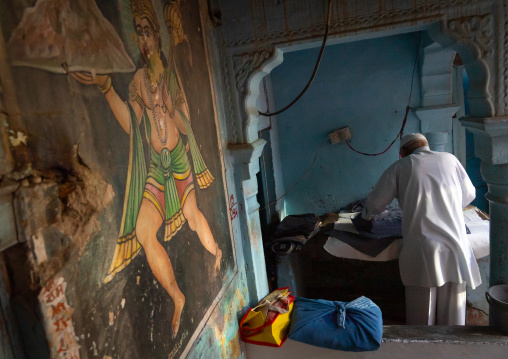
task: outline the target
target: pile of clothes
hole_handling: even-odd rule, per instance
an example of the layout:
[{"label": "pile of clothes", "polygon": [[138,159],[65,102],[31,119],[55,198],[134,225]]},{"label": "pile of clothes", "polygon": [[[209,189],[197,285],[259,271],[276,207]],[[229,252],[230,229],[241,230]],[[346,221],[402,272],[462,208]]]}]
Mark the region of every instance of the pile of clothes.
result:
[{"label": "pile of clothes", "polygon": [[355,249],[371,257],[375,257],[391,244],[394,240],[402,236],[402,212],[400,208],[387,207],[385,211],[381,213],[369,221],[362,218],[361,213],[364,208],[366,199],[362,199],[348,205],[348,210],[352,213],[350,219],[357,233],[336,229],[325,232],[329,235],[349,245]]},{"label": "pile of clothes", "polygon": [[361,213],[359,213],[351,219],[356,228],[360,234],[365,236],[365,237],[378,239],[392,237],[402,237],[402,210],[399,208],[389,208],[369,221],[365,220],[361,217]]},{"label": "pile of clothes", "polygon": [[320,231],[322,223],[319,217],[318,217],[313,214],[302,214],[300,215],[290,215],[286,217],[281,221],[272,235],[272,242],[271,247],[272,251],[280,255],[286,255],[292,252],[300,250],[305,243],[317,233]]}]

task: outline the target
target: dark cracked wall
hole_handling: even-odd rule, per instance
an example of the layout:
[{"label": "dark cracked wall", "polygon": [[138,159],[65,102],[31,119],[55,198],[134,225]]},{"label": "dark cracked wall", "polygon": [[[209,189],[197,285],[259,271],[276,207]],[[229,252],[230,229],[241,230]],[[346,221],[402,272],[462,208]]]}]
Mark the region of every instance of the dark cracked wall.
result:
[{"label": "dark cracked wall", "polygon": [[[2,29],[8,45],[10,62],[25,130],[19,134],[17,145],[28,147],[28,161],[22,164],[28,179],[18,195],[18,214],[23,218],[22,233],[27,239],[34,272],[33,287],[41,287],[39,300],[52,358],[79,358],[167,358],[185,356],[197,340],[218,301],[231,312],[231,303],[245,303],[243,290],[237,291],[226,304],[219,299],[237,271],[229,224],[212,89],[198,1],[93,1],[13,1],[0,4]],[[230,331],[225,344],[239,339]],[[52,214],[38,219],[42,207]],[[241,355],[236,344],[234,356]]]}]

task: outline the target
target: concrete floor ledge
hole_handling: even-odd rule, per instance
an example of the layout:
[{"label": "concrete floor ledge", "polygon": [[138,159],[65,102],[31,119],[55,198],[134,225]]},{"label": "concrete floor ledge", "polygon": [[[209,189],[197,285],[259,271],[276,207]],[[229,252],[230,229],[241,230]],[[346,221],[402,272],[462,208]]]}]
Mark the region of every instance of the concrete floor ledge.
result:
[{"label": "concrete floor ledge", "polygon": [[480,358],[497,359],[508,359],[508,336],[502,334],[493,327],[477,326],[412,326],[399,325],[395,326],[385,326],[381,346],[377,351],[367,352],[347,352],[316,347],[288,339],[280,349],[249,344],[245,345],[247,359],[314,359],[434,359],[476,359]]},{"label": "concrete floor ledge", "polygon": [[459,344],[485,344],[508,345],[508,335],[504,335],[493,327],[483,326],[418,326],[396,325],[394,326],[384,326],[383,333],[383,343],[395,342],[404,343],[436,343]]}]

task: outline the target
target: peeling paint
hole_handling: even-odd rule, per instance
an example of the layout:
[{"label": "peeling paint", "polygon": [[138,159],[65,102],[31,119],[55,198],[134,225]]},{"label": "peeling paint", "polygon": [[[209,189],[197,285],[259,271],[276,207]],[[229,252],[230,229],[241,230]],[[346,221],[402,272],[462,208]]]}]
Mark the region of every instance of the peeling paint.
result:
[{"label": "peeling paint", "polygon": [[243,292],[242,294],[238,288],[237,288],[235,292],[236,297],[238,301],[239,306],[243,308],[243,306],[244,308],[247,304],[245,300],[245,296],[247,295],[247,290],[245,286],[243,288]]},{"label": "peeling paint", "polygon": [[70,181],[60,186],[60,194],[67,205],[62,214],[62,220],[58,225],[58,229],[73,239],[73,243],[78,252],[79,257],[83,255],[86,246],[93,235],[101,230],[99,216],[102,212],[111,202],[114,196],[114,191],[112,186],[106,182],[100,173],[92,170],[84,164],[82,159],[78,153],[78,146],[74,146],[72,160],[73,175],[69,179]]},{"label": "peeling paint", "polygon": [[178,352],[183,345],[184,340],[189,334],[189,332],[187,330],[183,332],[181,337],[179,341],[174,347],[173,349],[168,356],[168,359],[172,359],[175,358]]},{"label": "peeling paint", "polygon": [[197,359],[220,358],[224,359],[235,358],[243,358],[246,356],[242,353],[238,331],[238,325],[239,317],[247,302],[245,298],[247,295],[247,290],[246,285],[240,277],[237,277],[231,287],[235,289],[229,291],[223,298],[219,305],[209,318],[208,325],[203,331],[192,353],[189,358]]},{"label": "peeling paint", "polygon": [[481,310],[477,308],[472,307],[468,307],[466,313],[466,325],[473,326],[488,326],[489,324],[489,315]]},{"label": "peeling paint", "polygon": [[238,333],[238,331],[236,335],[233,339],[233,340],[229,341],[225,349],[226,353],[225,359],[226,358],[239,358],[241,357],[241,353],[240,342]]},{"label": "peeling paint", "polygon": [[254,217],[251,217],[249,221],[250,222],[249,231],[251,241],[253,245],[254,250],[256,251],[257,255],[259,255],[264,252],[263,251],[262,240],[261,235],[261,231],[259,227],[259,222],[258,218]]}]

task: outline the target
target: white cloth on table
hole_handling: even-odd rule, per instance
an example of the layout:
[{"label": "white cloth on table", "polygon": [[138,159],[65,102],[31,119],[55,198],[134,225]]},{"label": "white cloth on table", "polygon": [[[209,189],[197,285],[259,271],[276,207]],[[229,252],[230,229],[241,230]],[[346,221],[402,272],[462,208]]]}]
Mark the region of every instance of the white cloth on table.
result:
[{"label": "white cloth on table", "polygon": [[464,220],[471,233],[466,235],[472,248],[476,259],[479,259],[489,255],[490,253],[490,223],[488,219],[484,219],[478,214],[479,210],[476,208],[474,208],[463,210],[464,216]]},{"label": "white cloth on table", "polygon": [[[336,238],[329,236],[323,248],[328,252],[328,253],[337,257],[369,261],[387,261],[397,259],[400,252],[402,243],[400,239],[395,240],[377,256],[373,257],[359,251],[355,249],[351,246],[343,242]],[[358,234],[358,233],[350,218],[358,213],[339,213],[339,217],[334,225],[334,229]]]},{"label": "white cloth on table", "polygon": [[[341,258],[369,261],[388,261],[398,259],[402,245],[402,239],[398,239],[394,241],[384,250],[378,256],[372,257],[357,250],[345,243],[334,237],[329,236],[323,248],[331,255]],[[479,210],[475,207],[463,211],[465,223],[470,230],[471,234],[466,234],[472,248],[476,259],[482,258],[490,254],[489,235],[489,220],[483,218],[478,214]],[[359,233],[349,219],[357,213],[340,213],[338,219],[334,225],[334,229],[354,233]]]}]

